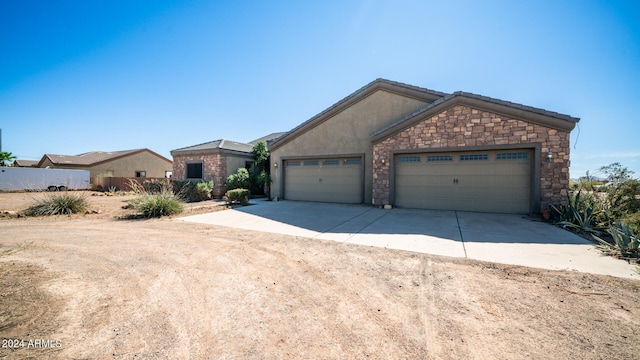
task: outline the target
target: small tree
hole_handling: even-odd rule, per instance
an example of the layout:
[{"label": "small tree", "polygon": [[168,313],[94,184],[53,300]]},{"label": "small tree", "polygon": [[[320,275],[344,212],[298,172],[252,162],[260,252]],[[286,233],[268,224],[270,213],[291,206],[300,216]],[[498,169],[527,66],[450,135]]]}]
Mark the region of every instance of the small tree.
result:
[{"label": "small tree", "polygon": [[13,160],[17,158],[18,157],[14,156],[11,152],[0,152],[0,166],[6,167],[10,165],[6,164],[9,162],[10,164],[11,160]]},{"label": "small tree", "polygon": [[622,166],[619,162],[615,162],[606,166],[603,166],[598,170],[606,175],[608,180],[615,184],[617,184],[633,179],[632,175],[634,174],[634,171],[630,170],[626,167]]},{"label": "small tree", "polygon": [[256,187],[259,192],[264,191],[265,195],[269,196],[269,188],[271,180],[269,175],[270,171],[268,164],[270,154],[268,150],[264,141],[260,141],[253,147],[252,152],[254,154],[255,166],[254,179]]},{"label": "small tree", "polygon": [[256,173],[260,173],[268,167],[266,167],[270,154],[268,150],[264,141],[260,141],[253,147],[252,152],[254,154],[254,158],[256,167]]}]

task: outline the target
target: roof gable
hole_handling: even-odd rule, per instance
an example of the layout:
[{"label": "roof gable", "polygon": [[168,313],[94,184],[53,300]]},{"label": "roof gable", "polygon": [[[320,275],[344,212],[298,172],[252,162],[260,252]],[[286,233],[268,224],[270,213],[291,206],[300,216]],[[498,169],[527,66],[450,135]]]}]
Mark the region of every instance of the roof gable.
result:
[{"label": "roof gable", "polygon": [[313,117],[299,125],[276,140],[272,143],[269,149],[274,150],[336,115],[377,91],[384,91],[403,96],[420,100],[428,103],[438,100],[448,94],[441,92],[379,78],[359,89]]},{"label": "roof gable", "polygon": [[507,116],[513,118],[555,129],[563,131],[571,131],[580,119],[559,113],[493,98],[465,92],[459,91],[439,99],[408,116],[402,118],[375,132],[370,135],[371,139],[374,143],[382,140],[415,124],[456,105],[465,105],[477,109]]}]

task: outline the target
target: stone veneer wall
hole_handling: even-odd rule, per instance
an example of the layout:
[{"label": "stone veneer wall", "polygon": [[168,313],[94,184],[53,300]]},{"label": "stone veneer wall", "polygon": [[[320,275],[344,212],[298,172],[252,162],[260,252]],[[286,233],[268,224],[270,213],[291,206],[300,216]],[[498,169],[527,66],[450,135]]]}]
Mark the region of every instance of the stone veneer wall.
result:
[{"label": "stone veneer wall", "polygon": [[[389,204],[390,190],[390,172],[389,161],[382,165],[381,158],[390,159],[390,151],[395,150],[451,148],[456,147],[466,147],[513,144],[540,143],[542,155],[540,159],[540,198],[541,209],[546,209],[551,203],[566,203],[569,180],[569,132],[561,131],[491,113],[459,105],[448,109],[375,144],[373,148],[373,196],[374,204],[379,205]],[[545,156],[550,149],[553,153],[553,161],[548,163]]]},{"label": "stone veneer wall", "polygon": [[203,165],[203,179],[209,181],[214,181],[214,187],[212,193],[214,197],[222,197],[226,190],[226,158],[220,154],[200,154],[198,155],[178,155],[173,157],[173,179],[180,180],[185,180],[186,174],[186,163],[193,162],[202,161]]}]

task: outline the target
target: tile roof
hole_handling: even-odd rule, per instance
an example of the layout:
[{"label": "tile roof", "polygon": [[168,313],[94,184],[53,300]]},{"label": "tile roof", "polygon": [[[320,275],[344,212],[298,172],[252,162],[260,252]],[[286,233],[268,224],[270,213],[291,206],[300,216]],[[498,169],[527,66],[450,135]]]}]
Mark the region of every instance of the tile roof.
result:
[{"label": "tile roof", "polygon": [[237,142],[229,140],[224,139],[216,140],[204,143],[186,147],[177,149],[171,151],[171,153],[178,152],[182,152],[197,151],[219,149],[229,150],[243,152],[247,153],[251,153],[253,146],[249,144]]},{"label": "tile roof", "polygon": [[261,141],[267,142],[267,146],[268,145],[282,136],[288,133],[289,132],[275,132],[270,134],[254,140],[249,142],[250,145],[254,145]]},{"label": "tile roof", "polygon": [[14,161],[15,166],[20,167],[35,167],[38,165],[39,161],[40,160],[22,160],[18,159]]},{"label": "tile roof", "polygon": [[77,155],[44,154],[54,165],[90,165],[102,162],[116,158],[146,150],[147,149],[134,149],[130,150],[107,152],[99,151],[89,152]]}]

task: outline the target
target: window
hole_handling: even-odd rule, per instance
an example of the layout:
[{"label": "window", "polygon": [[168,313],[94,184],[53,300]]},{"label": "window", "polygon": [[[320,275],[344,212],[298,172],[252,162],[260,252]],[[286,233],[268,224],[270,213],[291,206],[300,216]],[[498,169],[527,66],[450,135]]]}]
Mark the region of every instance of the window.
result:
[{"label": "window", "polygon": [[287,167],[292,166],[301,166],[300,161],[287,161],[286,164]]},{"label": "window", "polygon": [[339,165],[339,160],[323,160],[322,165]]},{"label": "window", "polygon": [[514,152],[512,153],[500,153],[496,154],[496,160],[503,160],[522,159],[528,159],[528,153],[526,152]]},{"label": "window", "polygon": [[146,171],[136,171],[136,177],[146,177]]},{"label": "window", "polygon": [[187,166],[187,178],[190,179],[202,179],[203,177],[203,164],[201,163],[188,163]]},{"label": "window", "polygon": [[305,161],[304,162],[304,166],[317,166],[319,165],[319,161],[315,160],[307,160]]},{"label": "window", "polygon": [[361,160],[359,159],[346,159],[344,160],[343,161],[343,165],[359,165],[361,164]]},{"label": "window", "polygon": [[418,162],[418,164],[421,160],[420,156],[416,155],[406,155],[404,156],[398,156],[398,162],[401,163],[414,162],[412,163]]},{"label": "window", "polygon": [[464,155],[460,155],[460,161],[471,161],[484,160],[488,160],[488,154],[466,154]]},{"label": "window", "polygon": [[450,155],[428,155],[427,157],[427,161],[429,162],[438,161],[452,161],[452,156]]}]

